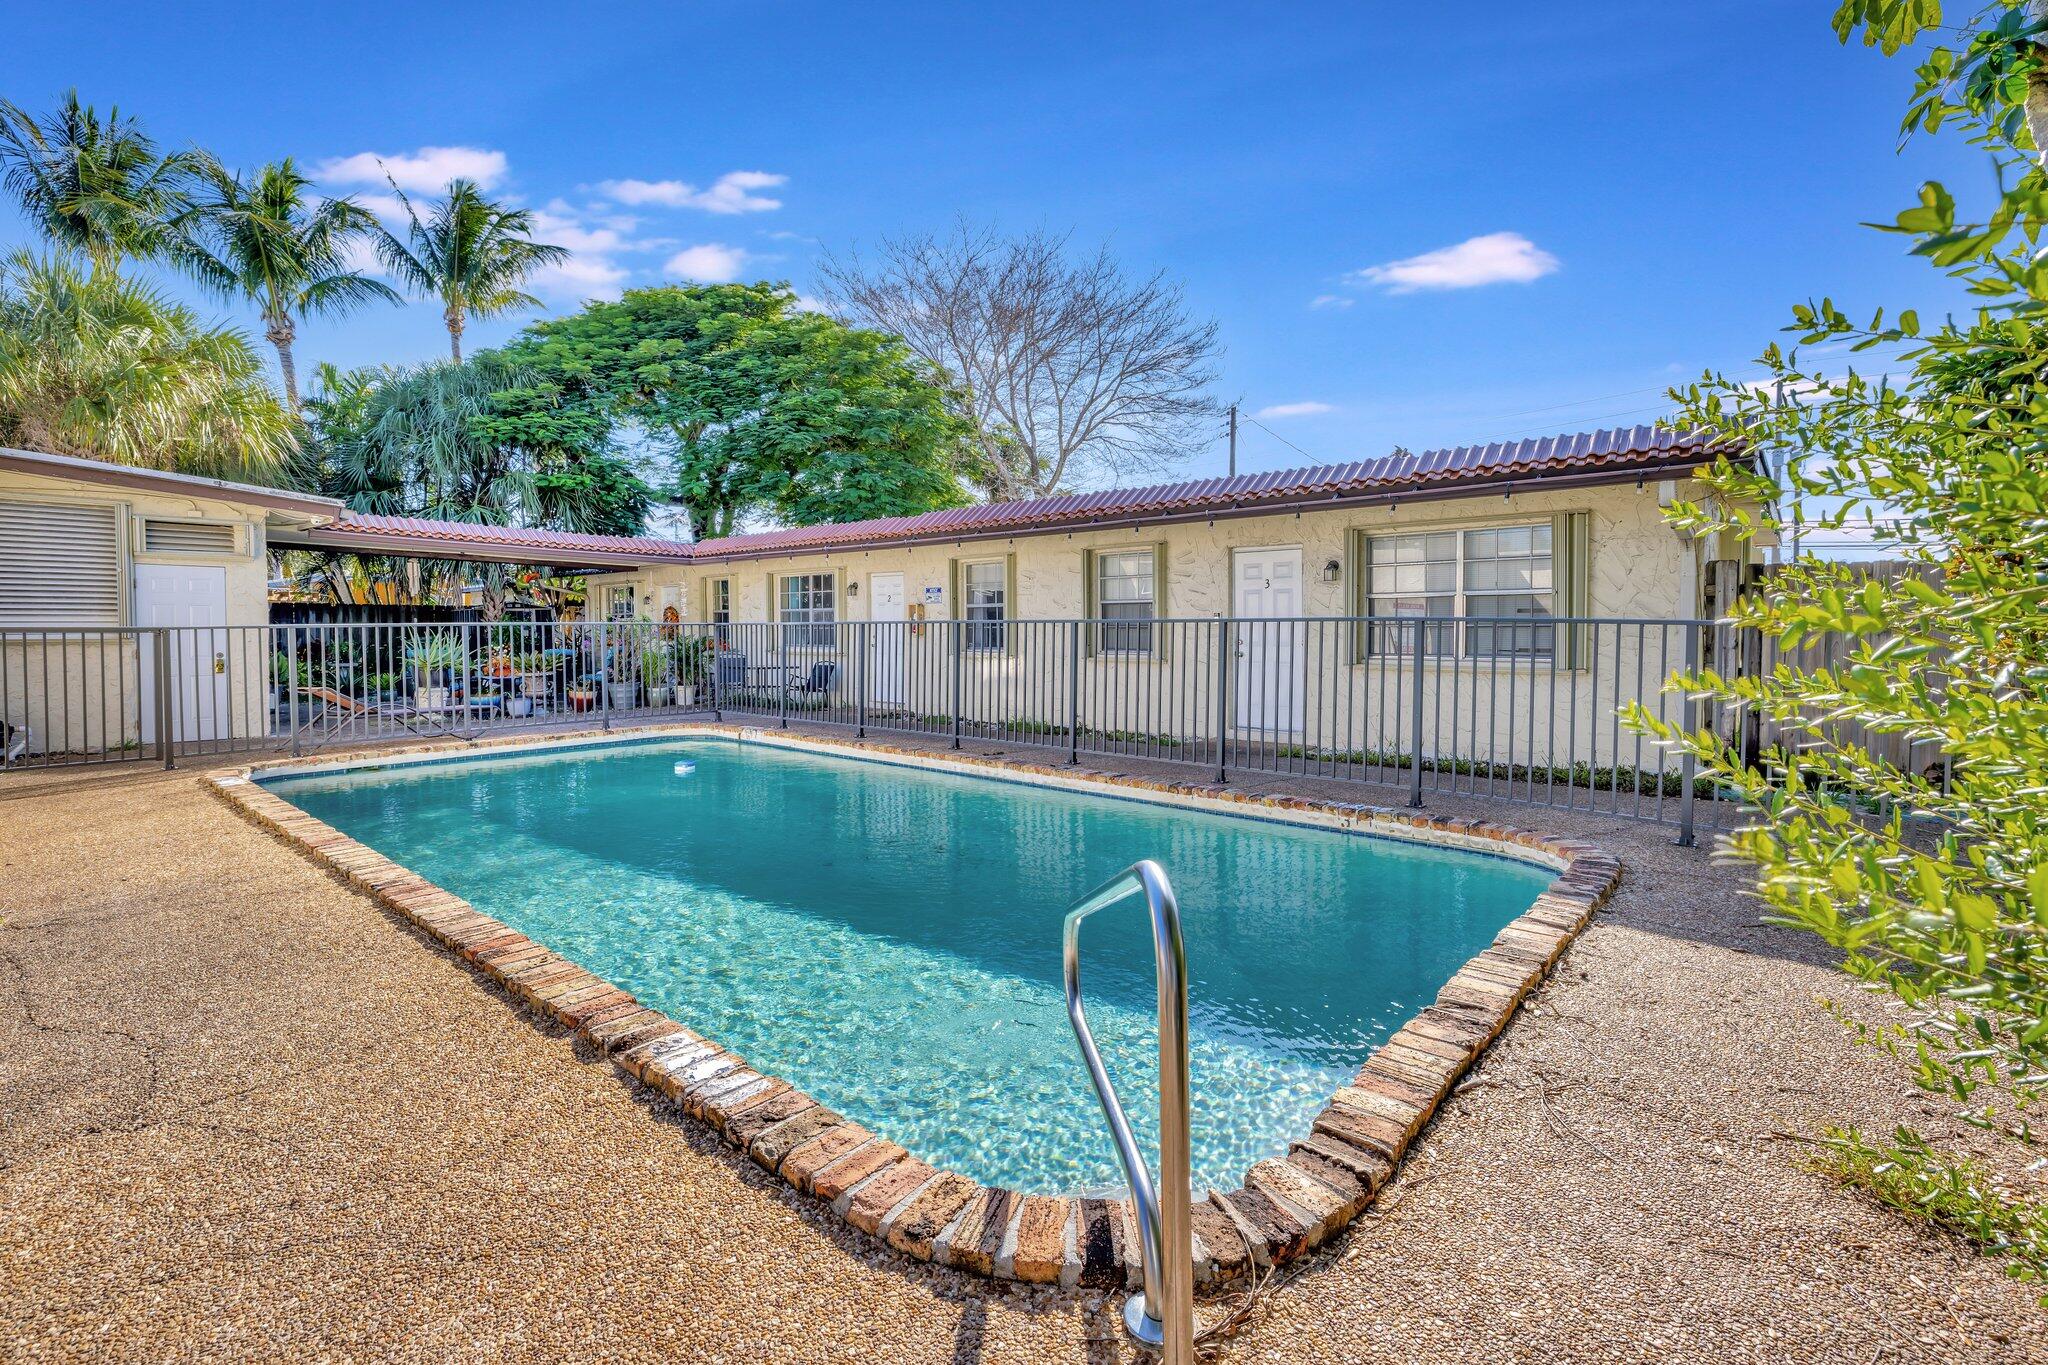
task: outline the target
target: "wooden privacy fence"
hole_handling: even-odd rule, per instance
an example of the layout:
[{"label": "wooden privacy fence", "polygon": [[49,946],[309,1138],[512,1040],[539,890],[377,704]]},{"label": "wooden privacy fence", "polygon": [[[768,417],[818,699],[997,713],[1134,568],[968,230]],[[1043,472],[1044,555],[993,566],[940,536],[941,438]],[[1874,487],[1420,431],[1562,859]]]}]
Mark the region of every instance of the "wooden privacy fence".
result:
[{"label": "wooden privacy fence", "polygon": [[[1860,647],[1881,642],[1884,637],[1862,641],[1840,634],[1826,634],[1789,650],[1747,631],[1748,641],[1730,641],[1730,631],[1717,629],[1716,668],[1728,672],[1728,650],[1740,648],[1742,671],[1771,671],[1781,666],[1802,672],[1844,669]],[[1947,757],[1938,744],[1892,731],[1879,730],[1853,720],[1830,720],[1815,727],[1836,748],[1858,748],[1880,762],[1939,781],[1946,781]],[[1940,567],[1909,561],[1876,561],[1847,566],[1857,579],[1875,579],[1889,584],[1913,577],[1939,587],[1944,579]],[[1759,716],[1754,737],[1765,747],[1814,744],[1814,732]],[[1942,678],[1937,670],[1931,680],[1938,686]]]}]

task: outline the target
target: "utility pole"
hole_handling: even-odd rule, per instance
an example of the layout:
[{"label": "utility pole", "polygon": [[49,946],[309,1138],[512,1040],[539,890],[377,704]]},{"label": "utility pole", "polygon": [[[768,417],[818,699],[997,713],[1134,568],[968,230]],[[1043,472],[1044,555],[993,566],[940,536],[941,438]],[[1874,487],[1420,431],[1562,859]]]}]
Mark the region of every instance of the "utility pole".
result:
[{"label": "utility pole", "polygon": [[1234,402],[1228,407],[1228,473],[1232,478],[1237,472],[1238,405]]}]

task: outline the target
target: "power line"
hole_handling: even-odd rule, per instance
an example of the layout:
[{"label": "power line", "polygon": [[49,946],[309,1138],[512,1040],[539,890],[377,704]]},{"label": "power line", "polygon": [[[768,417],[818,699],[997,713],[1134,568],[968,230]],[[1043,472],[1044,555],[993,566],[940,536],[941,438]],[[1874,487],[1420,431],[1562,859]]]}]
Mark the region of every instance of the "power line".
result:
[{"label": "power line", "polygon": [[1312,462],[1325,464],[1334,462],[1324,460],[1308,452],[1271,429],[1250,414],[1243,414],[1243,420],[1258,427],[1272,437]]}]

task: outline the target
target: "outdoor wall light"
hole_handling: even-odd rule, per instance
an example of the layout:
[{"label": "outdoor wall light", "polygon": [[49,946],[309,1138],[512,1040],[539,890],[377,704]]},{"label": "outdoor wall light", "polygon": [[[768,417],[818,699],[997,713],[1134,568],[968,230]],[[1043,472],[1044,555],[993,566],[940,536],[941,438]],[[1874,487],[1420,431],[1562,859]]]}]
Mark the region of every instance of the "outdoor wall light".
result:
[{"label": "outdoor wall light", "polygon": [[1340,561],[1332,557],[1322,568],[1322,580],[1328,583],[1335,583],[1340,580],[1342,571]]},{"label": "outdoor wall light", "polygon": [[860,590],[858,580],[849,580],[846,589],[846,596],[850,599],[858,597]]}]

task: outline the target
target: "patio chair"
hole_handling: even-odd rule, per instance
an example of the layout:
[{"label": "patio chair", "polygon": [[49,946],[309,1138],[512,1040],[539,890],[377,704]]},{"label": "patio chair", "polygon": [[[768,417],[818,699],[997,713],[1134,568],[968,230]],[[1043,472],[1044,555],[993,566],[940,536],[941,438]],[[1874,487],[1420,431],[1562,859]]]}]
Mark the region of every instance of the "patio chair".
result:
[{"label": "patio chair", "polygon": [[[326,686],[301,686],[300,693],[319,702],[320,707],[313,717],[295,729],[293,739],[302,740],[311,737],[315,748],[356,721],[388,721],[419,737],[452,733],[445,725],[432,725],[433,716],[406,702],[387,704],[379,702],[368,703]],[[422,723],[429,723],[430,729],[421,728]]]},{"label": "patio chair", "polygon": [[839,666],[836,662],[818,662],[813,665],[808,676],[792,685],[790,691],[793,696],[827,696],[836,685]]},{"label": "patio chair", "polygon": [[729,695],[747,691],[749,686],[747,655],[743,652],[733,651],[723,651],[716,655],[715,683],[717,692],[721,695]]},{"label": "patio chair", "polygon": [[25,725],[16,725],[11,722],[0,722],[0,766],[10,765],[24,758],[32,739],[31,730]]}]

